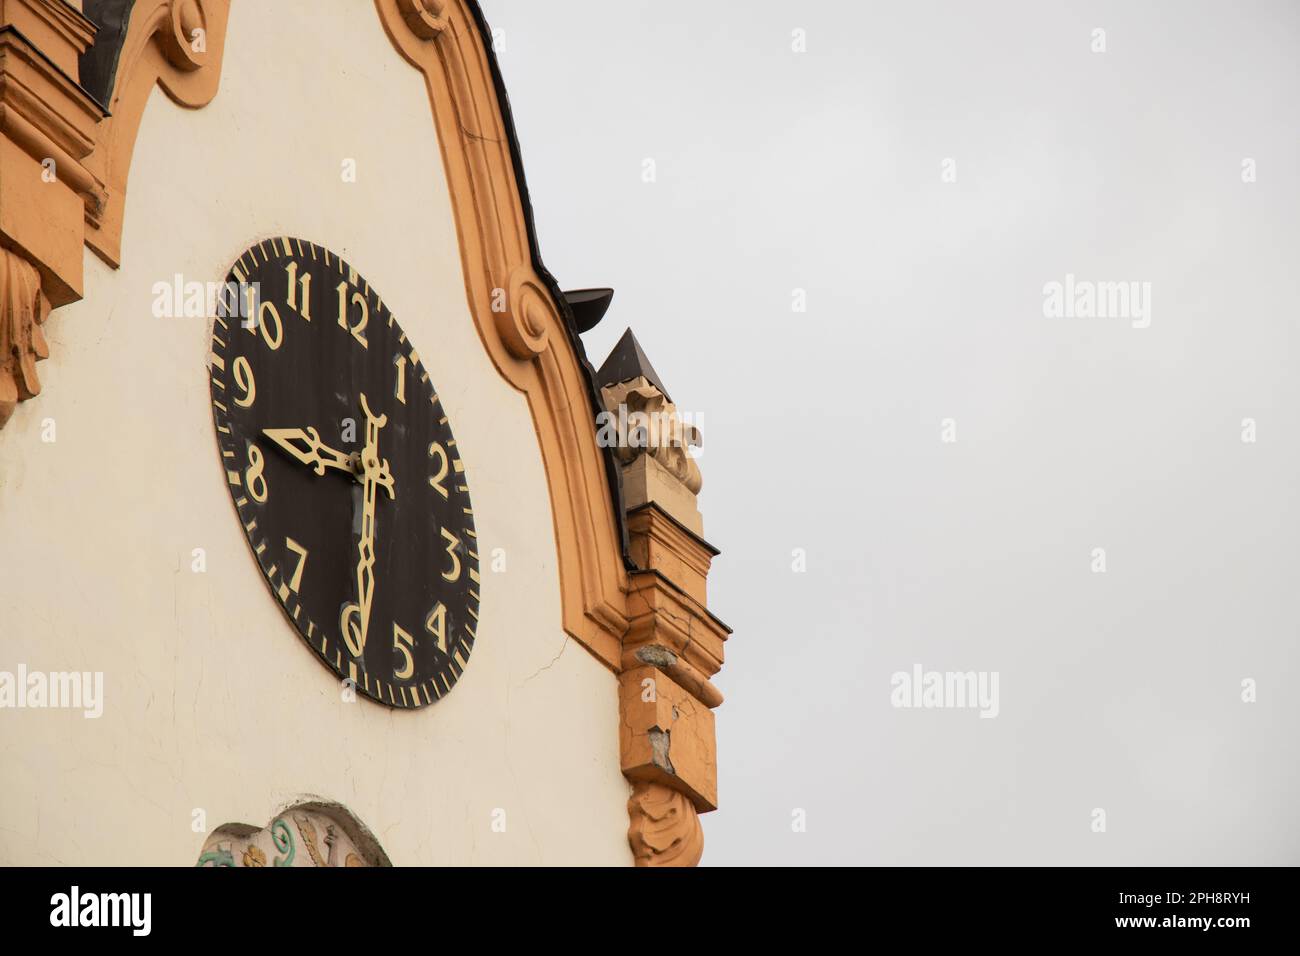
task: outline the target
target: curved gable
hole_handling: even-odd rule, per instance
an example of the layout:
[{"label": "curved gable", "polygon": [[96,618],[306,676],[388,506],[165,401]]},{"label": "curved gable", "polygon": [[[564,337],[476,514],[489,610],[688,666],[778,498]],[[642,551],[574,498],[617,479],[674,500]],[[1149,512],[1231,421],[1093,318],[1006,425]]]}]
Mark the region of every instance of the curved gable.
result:
[{"label": "curved gable", "polygon": [[[674,493],[688,514],[685,525],[654,495],[691,471],[681,457],[615,453],[598,441],[595,417],[614,394],[643,408],[672,409],[658,381],[599,389],[567,300],[541,261],[508,104],[481,11],[469,0],[377,0],[317,17],[312,3],[233,4],[226,0],[85,0],[85,16],[56,0],[22,0],[27,35],[0,29],[7,95],[38,88],[46,110],[6,112],[0,208],[0,427],[0,536],[34,544],[0,594],[14,624],[5,651],[34,660],[51,655],[105,676],[117,699],[91,737],[75,736],[66,760],[8,791],[0,816],[23,818],[51,787],[73,794],[64,828],[37,844],[21,826],[4,848],[11,859],[49,862],[91,845],[98,863],[192,858],[183,834],[149,846],[131,796],[144,788],[178,815],[204,805],[219,820],[275,820],[285,807],[337,802],[381,832],[394,862],[629,862],[684,865],[698,861],[703,843],[697,814],[716,807],[712,675],[720,667],[726,628],[706,611],[703,584],[712,554],[692,513],[699,472]],[[307,248],[347,261],[410,338],[396,360],[431,379],[455,429],[457,474],[474,486],[471,550],[483,576],[473,655],[454,691],[433,701],[411,693],[405,713],[358,700],[345,662],[305,657],[282,615],[295,619],[299,572],[327,566],[299,539],[255,538],[246,494],[265,473],[252,445],[215,441],[211,411],[234,385],[252,402],[249,375],[216,340],[241,333],[210,309],[190,316],[190,279],[215,285],[251,262],[279,270]],[[21,758],[39,765],[54,726],[26,713],[14,720]],[[404,815],[412,793],[433,794],[451,814]],[[283,334],[309,335],[330,324],[318,299],[314,326],[285,324]],[[410,641],[420,622],[396,622],[378,640]],[[102,749],[133,771],[116,777],[91,757]],[[475,820],[488,820],[509,838],[477,841]],[[58,446],[32,456],[37,441],[57,427]],[[437,708],[436,733],[418,716],[423,705]]]}]

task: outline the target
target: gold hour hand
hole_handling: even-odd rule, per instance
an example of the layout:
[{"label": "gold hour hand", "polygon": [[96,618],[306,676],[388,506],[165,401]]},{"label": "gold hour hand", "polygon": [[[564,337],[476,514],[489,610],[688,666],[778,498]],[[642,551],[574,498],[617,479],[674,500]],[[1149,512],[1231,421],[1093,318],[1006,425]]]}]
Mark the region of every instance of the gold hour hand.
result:
[{"label": "gold hour hand", "polygon": [[298,461],[314,468],[317,475],[324,475],[327,468],[335,468],[356,478],[356,471],[349,456],[324,444],[315,428],[309,427],[303,429],[264,429],[263,433]]}]

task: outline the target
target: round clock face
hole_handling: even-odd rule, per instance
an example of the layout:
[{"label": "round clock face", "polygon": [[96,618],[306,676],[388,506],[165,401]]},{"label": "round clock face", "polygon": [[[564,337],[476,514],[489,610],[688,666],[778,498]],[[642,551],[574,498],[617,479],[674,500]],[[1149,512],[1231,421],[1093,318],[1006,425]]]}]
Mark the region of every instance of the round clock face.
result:
[{"label": "round clock face", "polygon": [[211,391],[221,462],[240,522],[270,590],[311,650],[362,694],[394,707],[424,707],[449,691],[463,671],[475,640],[479,594],[478,549],[466,475],[446,413],[414,346],[375,290],[343,260],[321,246],[291,238],[274,238],[250,247],[232,267],[213,331]]}]

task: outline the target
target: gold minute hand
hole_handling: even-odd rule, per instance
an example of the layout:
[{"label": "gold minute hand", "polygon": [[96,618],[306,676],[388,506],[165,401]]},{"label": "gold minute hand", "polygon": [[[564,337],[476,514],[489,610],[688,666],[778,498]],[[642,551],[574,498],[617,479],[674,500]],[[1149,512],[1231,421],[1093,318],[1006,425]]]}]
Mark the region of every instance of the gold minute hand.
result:
[{"label": "gold minute hand", "polygon": [[379,484],[374,475],[368,471],[364,477],[363,490],[361,533],[358,543],[358,564],[356,569],[357,603],[346,605],[342,611],[341,627],[346,642],[354,657],[361,657],[365,647],[375,584],[374,566],[376,558],[374,543],[376,526],[375,509]]},{"label": "gold minute hand", "polygon": [[360,394],[361,406],[367,418],[367,431],[366,444],[361,454],[363,492],[362,499],[361,532],[358,543],[357,588],[357,603],[344,604],[339,625],[346,644],[354,657],[361,657],[365,647],[375,584],[374,566],[376,558],[374,546],[376,527],[376,506],[379,488],[383,487],[391,499],[395,497],[394,483],[386,461],[378,457],[379,430],[388,422],[385,415],[375,416],[370,409],[365,394]]},{"label": "gold minute hand", "polygon": [[334,468],[355,477],[355,469],[349,456],[324,444],[316,428],[308,427],[304,429],[264,429],[263,433],[300,462],[313,467],[317,475],[324,475],[327,468]]}]

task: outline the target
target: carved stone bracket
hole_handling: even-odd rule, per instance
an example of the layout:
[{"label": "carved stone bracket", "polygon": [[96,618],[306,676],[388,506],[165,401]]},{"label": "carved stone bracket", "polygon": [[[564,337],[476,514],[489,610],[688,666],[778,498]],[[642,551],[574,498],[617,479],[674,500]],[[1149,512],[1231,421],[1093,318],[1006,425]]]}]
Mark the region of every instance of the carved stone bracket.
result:
[{"label": "carved stone bracket", "polygon": [[653,665],[626,670],[620,677],[622,721],[620,738],[622,770],[630,780],[661,783],[682,792],[701,813],[717,808],[715,714],[689,691]]},{"label": "carved stone bracket", "polygon": [[637,866],[690,867],[698,864],[703,854],[703,831],[695,808],[681,792],[668,786],[651,782],[636,782],[628,804],[630,822],[628,837]]},{"label": "carved stone bracket", "polygon": [[0,248],[0,428],[8,421],[19,402],[32,398],[41,391],[35,365],[36,361],[47,358],[49,353],[41,328],[49,312],[49,303],[41,289],[39,273],[35,267],[14,253]]}]

